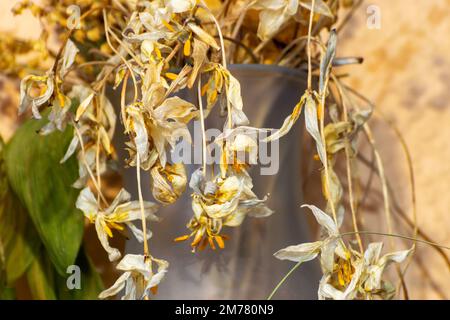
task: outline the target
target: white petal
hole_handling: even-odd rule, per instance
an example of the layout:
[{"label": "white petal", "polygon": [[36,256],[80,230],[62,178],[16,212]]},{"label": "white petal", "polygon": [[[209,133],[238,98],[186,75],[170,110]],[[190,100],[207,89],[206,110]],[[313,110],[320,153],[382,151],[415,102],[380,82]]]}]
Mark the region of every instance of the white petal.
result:
[{"label": "white petal", "polygon": [[80,193],[77,199],[76,204],[76,208],[80,209],[88,218],[97,215],[98,209],[98,204],[96,199],[89,187],[85,187]]},{"label": "white petal", "polygon": [[374,264],[378,261],[383,245],[383,243],[381,242],[378,242],[374,243],[370,243],[367,248],[364,254],[364,258],[367,264],[369,265]]},{"label": "white petal", "polygon": [[[137,227],[132,223],[131,222],[127,222],[126,224],[130,229],[137,240],[141,243],[144,241],[143,231]],[[147,240],[151,238],[152,237],[152,233],[151,231],[147,229],[146,236],[147,234]]]},{"label": "white petal", "polygon": [[398,252],[389,253],[384,256],[380,259],[380,265],[384,265],[386,266],[391,262],[401,263],[402,262],[407,258],[412,251],[412,249],[408,249],[410,250],[396,251]]},{"label": "white petal", "polygon": [[343,292],[338,290],[328,283],[328,282],[330,278],[329,274],[325,274],[320,281],[319,286],[318,292],[318,296],[320,300],[328,299],[339,300],[343,300],[344,296]]},{"label": "white petal", "polygon": [[131,199],[131,195],[126,190],[122,188],[116,196],[115,198],[109,207],[107,211],[109,213],[113,212],[118,205],[124,202],[130,201],[129,200]]},{"label": "white petal", "polygon": [[324,241],[324,245],[321,249],[321,265],[324,270],[331,273],[333,271],[334,263],[334,258],[336,247],[338,243],[338,242],[337,238],[329,240],[330,239],[328,239]]},{"label": "white petal", "polygon": [[331,236],[338,236],[339,232],[337,227],[332,218],[327,214],[315,206],[313,205],[308,205],[304,204],[306,205],[302,205],[302,207],[306,207],[310,209],[314,215],[318,223],[326,229]]},{"label": "white petal", "polygon": [[311,136],[312,136],[316,143],[316,147],[320,158],[322,163],[325,164],[325,149],[321,137],[319,130],[318,124],[317,113],[317,108],[315,100],[312,96],[308,95],[306,98],[305,107],[305,119],[306,129]]},{"label": "white petal", "polygon": [[74,135],[64,156],[60,161],[60,163],[64,163],[69,158],[73,155],[77,148],[79,143],[79,140],[77,135]]},{"label": "white petal", "polygon": [[304,262],[312,260],[316,258],[320,251],[321,246],[323,245],[323,241],[316,241],[318,242],[313,242],[290,246],[280,250],[273,255],[280,260],[288,260],[296,262]]},{"label": "white petal", "polygon": [[145,263],[145,259],[143,255],[133,254],[128,254],[123,257],[123,258],[118,264],[116,268],[119,270],[126,271],[130,271],[137,272],[141,274],[147,279],[150,275],[150,271],[149,266]]},{"label": "white petal", "polygon": [[68,70],[71,66],[75,60],[75,56],[79,51],[75,44],[69,39],[68,39],[65,47],[63,53],[63,55],[59,71],[60,77],[63,78]]},{"label": "white petal", "polygon": [[166,260],[156,259],[152,258],[152,261],[157,263],[156,264],[158,265],[158,269],[156,274],[152,275],[150,280],[146,286],[144,293],[144,295],[147,294],[147,291],[152,288],[156,286],[161,282],[168,270],[169,264]]},{"label": "white petal", "polygon": [[91,104],[92,101],[94,97],[94,93],[91,93],[80,103],[77,109],[76,114],[75,121],[79,121],[79,120],[86,110]]},{"label": "white petal", "polygon": [[[117,206],[113,213],[118,215],[125,212],[127,213],[127,217],[119,222],[128,222],[141,219],[141,209],[139,201],[131,201]],[[155,203],[147,201],[144,201],[144,215],[148,220],[155,221],[161,220],[154,214],[158,210],[159,206]]]},{"label": "white petal", "polygon": [[119,292],[125,287],[125,284],[128,279],[131,275],[131,272],[126,272],[121,275],[111,287],[103,291],[99,294],[99,299],[104,299],[108,297],[116,295]]},{"label": "white petal", "polygon": [[97,218],[95,222],[95,226],[97,233],[97,235],[103,247],[108,254],[108,257],[110,261],[114,261],[120,258],[121,254],[119,250],[110,246],[108,240],[108,236],[104,230],[102,224],[102,218],[98,215]]}]

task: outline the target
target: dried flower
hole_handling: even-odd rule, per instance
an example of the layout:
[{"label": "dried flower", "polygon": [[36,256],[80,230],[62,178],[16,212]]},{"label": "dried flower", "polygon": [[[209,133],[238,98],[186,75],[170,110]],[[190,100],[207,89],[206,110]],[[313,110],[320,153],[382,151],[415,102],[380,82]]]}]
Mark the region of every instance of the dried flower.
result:
[{"label": "dried flower", "polygon": [[[156,293],[159,284],[164,277],[170,264],[167,261],[141,255],[132,254],[128,254],[117,264],[117,269],[124,272],[111,287],[100,293],[99,298],[102,299],[113,296],[125,289],[125,292],[121,300],[140,300],[148,298],[151,292]],[[157,266],[157,272],[153,273],[152,266],[154,262]]]},{"label": "dried flower", "polygon": [[[131,195],[123,189],[120,191],[108,208],[103,210],[95,197],[87,186],[81,191],[76,203],[76,207],[81,210],[91,223],[95,224],[98,237],[104,249],[106,250],[111,261],[117,260],[121,255],[118,249],[110,247],[107,237],[113,237],[112,228],[120,231],[124,230],[123,224],[129,227],[135,236],[140,242],[144,241],[142,231],[135,226],[132,222],[141,218],[140,206],[138,201],[130,201]],[[144,202],[145,218],[154,221],[160,220],[153,214],[157,211],[158,206],[151,202]],[[151,236],[151,232],[146,235]]]}]

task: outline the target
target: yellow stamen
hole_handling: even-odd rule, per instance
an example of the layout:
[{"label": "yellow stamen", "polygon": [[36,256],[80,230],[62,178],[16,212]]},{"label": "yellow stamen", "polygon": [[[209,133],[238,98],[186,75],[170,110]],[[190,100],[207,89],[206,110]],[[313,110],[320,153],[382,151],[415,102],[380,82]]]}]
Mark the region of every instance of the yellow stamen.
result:
[{"label": "yellow stamen", "polygon": [[175,30],[168,22],[163,19],[162,18],[162,22],[164,26],[168,29],[173,32],[175,32]]},{"label": "yellow stamen", "polygon": [[177,74],[168,72],[168,73],[165,74],[166,77],[171,80],[175,80],[178,76]]},{"label": "yellow stamen", "polygon": [[124,230],[124,226],[121,225],[117,223],[113,222],[108,222],[109,227],[110,227],[114,229],[120,230]]},{"label": "yellow stamen", "polygon": [[176,242],[181,242],[186,240],[191,236],[187,235],[183,235],[183,236],[178,237],[173,240]]},{"label": "yellow stamen", "polygon": [[216,248],[212,238],[209,237],[207,238],[211,248],[214,250],[216,250]]},{"label": "yellow stamen", "polygon": [[107,224],[103,222],[102,225],[102,226],[104,230],[111,239],[113,236],[111,229],[106,225]]},{"label": "yellow stamen", "polygon": [[190,56],[191,52],[191,35],[189,35],[189,37],[185,43],[183,48],[183,52],[185,56]]},{"label": "yellow stamen", "polygon": [[224,249],[225,245],[223,240],[221,236],[215,236],[214,238],[218,245],[220,249]]},{"label": "yellow stamen", "polygon": [[162,55],[160,49],[156,46],[155,46],[154,50],[156,54],[159,59],[162,59]]},{"label": "yellow stamen", "polygon": [[202,86],[201,93],[202,96],[204,96],[207,91],[209,86],[209,82],[207,83],[206,84]]}]

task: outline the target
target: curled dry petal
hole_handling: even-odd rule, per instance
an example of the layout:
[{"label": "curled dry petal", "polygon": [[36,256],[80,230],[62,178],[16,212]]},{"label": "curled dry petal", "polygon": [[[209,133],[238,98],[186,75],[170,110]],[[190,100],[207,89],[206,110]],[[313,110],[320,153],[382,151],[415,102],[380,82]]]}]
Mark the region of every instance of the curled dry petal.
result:
[{"label": "curled dry petal", "polygon": [[288,260],[296,262],[304,262],[312,260],[316,258],[320,252],[323,244],[322,240],[317,242],[305,243],[297,245],[289,246],[285,248],[280,250],[273,255],[280,260]]},{"label": "curled dry petal", "polygon": [[159,164],[151,169],[151,177],[152,193],[156,200],[164,204],[170,204],[175,202],[181,195],[185,191],[187,182],[187,178],[185,168],[182,163],[178,163],[174,164],[167,164],[163,169]]}]

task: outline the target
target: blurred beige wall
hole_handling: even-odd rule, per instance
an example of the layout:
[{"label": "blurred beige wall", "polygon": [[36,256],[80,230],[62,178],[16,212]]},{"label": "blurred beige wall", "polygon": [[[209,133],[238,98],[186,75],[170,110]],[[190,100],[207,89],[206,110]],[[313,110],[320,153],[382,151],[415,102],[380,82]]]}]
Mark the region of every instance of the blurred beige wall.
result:
[{"label": "blurred beige wall", "polygon": [[[365,57],[364,65],[351,68],[351,78],[347,81],[353,87],[363,93],[375,103],[376,107],[392,120],[403,134],[410,149],[414,167],[417,191],[418,225],[437,242],[448,246],[450,242],[450,98],[450,39],[448,35],[450,30],[450,1],[446,0],[395,0],[365,1],[354,17],[345,28],[340,40],[338,52],[340,56],[355,55]],[[435,283],[442,288],[440,296],[433,288],[433,281],[428,281],[416,265],[411,268],[407,278],[412,298],[439,298],[443,294],[450,299],[450,272],[441,258],[426,245],[418,245],[418,254],[426,270],[431,276]],[[375,128],[383,159],[395,191],[406,212],[411,216],[410,196],[407,177],[408,173],[401,147],[389,127],[380,122],[374,122]],[[367,28],[367,20],[370,15],[366,12],[368,5],[376,5],[381,11],[381,29],[371,29]]]},{"label": "blurred beige wall", "polygon": [[[338,56],[361,56],[366,59],[362,66],[353,66],[347,70],[352,72],[347,82],[371,99],[382,112],[398,126],[410,148],[414,164],[417,192],[418,219],[420,227],[438,243],[450,245],[450,199],[449,195],[450,185],[450,63],[450,18],[450,0],[395,0],[375,0],[363,3],[341,34],[338,50]],[[418,244],[418,260],[421,265],[414,263],[408,272],[407,281],[411,298],[417,299],[440,298],[450,298],[450,272],[441,258],[428,246]],[[411,209],[408,182],[408,173],[401,147],[391,130],[383,122],[374,120],[373,124],[380,150],[399,203],[410,217]],[[39,24],[28,15],[20,18],[13,18],[10,9],[16,0],[2,0],[0,4],[0,30],[16,32],[23,37],[37,37]],[[381,29],[375,30],[367,28],[367,5],[377,5],[381,13]],[[13,126],[3,115],[0,119],[0,133],[7,136]],[[5,99],[12,99],[5,87],[0,94],[0,107],[5,107]],[[375,206],[382,207],[382,201],[374,196]],[[381,224],[379,231],[386,231]],[[398,226],[397,230],[408,230]]]}]

